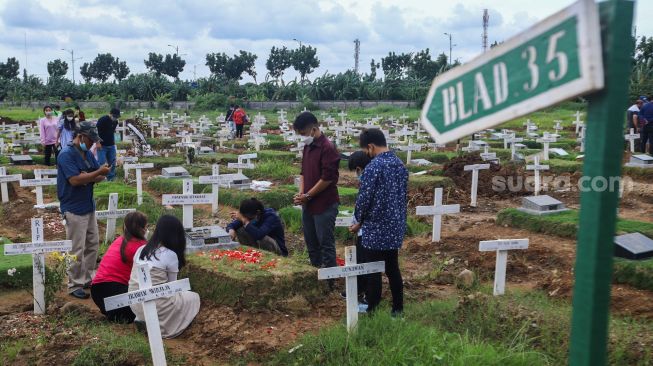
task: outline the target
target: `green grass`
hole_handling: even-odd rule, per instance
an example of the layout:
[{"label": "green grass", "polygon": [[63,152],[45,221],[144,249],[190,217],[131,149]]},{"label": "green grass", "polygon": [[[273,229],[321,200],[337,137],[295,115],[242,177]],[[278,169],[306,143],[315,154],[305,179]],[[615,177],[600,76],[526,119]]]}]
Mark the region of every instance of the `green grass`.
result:
[{"label": "green grass", "polygon": [[[472,339],[492,342],[494,344],[506,344],[518,349],[530,349],[540,353],[553,365],[567,364],[571,308],[567,301],[552,299],[542,292],[514,290],[501,297],[488,296],[478,293],[459,301],[455,298],[418,304],[408,310],[407,318],[441,330],[465,334]],[[647,321],[613,316],[610,321],[609,363],[615,365],[638,364],[648,364],[653,360],[650,348],[642,344],[634,345],[640,342],[649,342],[641,337],[650,337],[651,322]],[[484,292],[492,292],[488,287]]]},{"label": "green grass", "polygon": [[583,161],[569,160],[556,158],[548,161],[547,163],[550,168],[549,172],[556,174],[567,173],[582,172]]},{"label": "green grass", "polygon": [[360,319],[356,332],[348,336],[344,325],[332,326],[322,330],[316,335],[303,336],[299,341],[302,346],[291,353],[287,350],[279,352],[268,364],[273,365],[402,365],[518,365],[548,365],[547,358],[542,354],[524,348],[496,345],[474,339],[465,334],[456,334],[431,327],[411,319],[403,321],[391,319],[387,312],[383,311],[371,316],[364,316]]},{"label": "green grass", "polygon": [[641,260],[631,260],[619,258],[615,258],[613,273],[613,282],[629,284],[637,288],[653,291],[653,259]]},{"label": "green grass", "polygon": [[[513,209],[503,209],[497,216],[497,224],[525,229],[531,231],[575,239],[578,227],[578,210],[572,210],[555,214],[540,216],[535,216]],[[614,266],[614,282],[628,284],[634,287],[653,291],[653,260],[640,260],[636,261],[616,258]],[[649,237],[653,237],[653,223],[631,220],[617,219],[617,234],[635,232],[639,232]]]},{"label": "green grass", "polygon": [[[571,238],[575,238],[577,233],[579,210],[571,210],[554,214],[538,216],[522,212],[516,209],[508,208],[499,212],[497,218],[497,224],[526,229],[530,231]],[[617,233],[639,232],[653,238],[653,223],[632,220],[618,219],[617,224]]]},{"label": "green grass", "polygon": [[268,180],[283,181],[289,183],[294,182],[294,177],[300,174],[300,168],[286,160],[280,159],[274,160],[265,160],[255,164],[255,168],[244,172],[249,178],[257,180]]},{"label": "green grass", "polygon": [[[5,238],[0,238],[0,288],[31,288],[32,284],[32,256],[28,254],[24,255],[16,255],[4,256],[4,244],[11,242]],[[16,272],[13,276],[9,276],[7,271],[16,267]]]},{"label": "green grass", "polygon": [[[0,341],[0,364],[41,364],[46,361],[38,357],[44,357],[52,362],[59,364],[92,366],[146,364],[152,362],[147,337],[135,332],[135,328],[131,334],[127,331],[116,332],[115,325],[93,319],[83,315],[68,315],[45,318],[43,327],[38,333],[34,335],[34,339],[3,337]],[[169,349],[166,356],[170,365],[183,365],[188,361],[172,354]],[[61,341],[53,338],[61,336],[66,337],[65,344],[76,345],[63,352],[56,348],[61,345]]]},{"label": "green grass", "polygon": [[413,175],[409,177],[408,188],[412,190],[430,189],[431,190],[439,187],[443,188],[452,187],[453,183],[450,178],[442,176],[426,175]]},{"label": "green grass", "polygon": [[[247,264],[225,258],[217,259],[211,257],[211,251],[203,254],[195,254],[187,256],[188,266],[183,270],[182,274],[190,279],[193,290],[198,292],[203,299],[208,299],[220,304],[242,308],[258,308],[263,307],[272,309],[283,308],[287,300],[296,296],[302,296],[306,301],[315,302],[322,298],[326,285],[323,281],[317,281],[316,269],[310,265],[307,259],[302,256],[281,257],[265,251],[260,264]],[[271,268],[260,268],[272,261],[276,261],[276,265]]]}]

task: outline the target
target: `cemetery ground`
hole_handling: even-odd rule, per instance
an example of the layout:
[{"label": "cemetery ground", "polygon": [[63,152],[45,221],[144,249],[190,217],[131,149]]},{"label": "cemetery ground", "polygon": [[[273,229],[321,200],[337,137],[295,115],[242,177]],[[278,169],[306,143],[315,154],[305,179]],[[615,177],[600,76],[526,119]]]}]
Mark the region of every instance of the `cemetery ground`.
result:
[{"label": "cemetery ground", "polygon": [[[301,212],[291,205],[295,177],[299,172],[299,160],[291,149],[297,145],[280,137],[277,111],[264,111],[268,145],[259,150],[255,169],[243,171],[249,178],[273,182],[271,190],[259,192],[219,188],[219,212],[213,215],[210,205],[194,205],[194,226],[224,225],[240,200],[254,196],[278,210],[285,225],[290,257],[282,259],[265,253],[257,263],[228,259],[211,251],[189,255],[189,264],[180,277],[190,277],[192,290],[199,293],[203,303],[199,315],[179,338],[164,341],[169,364],[288,364],[293,365],[394,364],[564,364],[567,358],[579,199],[579,191],[552,188],[545,193],[563,202],[571,210],[541,217],[518,212],[522,197],[532,194],[526,188],[496,192],[492,177],[531,177],[523,163],[511,162],[512,149],[505,149],[503,140],[486,140],[502,163],[479,172],[478,206],[470,207],[471,174],[463,166],[483,162],[478,152],[461,153],[453,146],[412,152],[412,159],[428,159],[433,165],[410,167],[409,193],[408,232],[400,256],[406,307],[404,319],[391,319],[387,305],[374,316],[362,315],[356,332],[348,336],[344,323],[345,301],[339,296],[345,281],[337,282],[338,291],[330,291],[309,265],[301,234]],[[151,363],[147,338],[133,327],[106,323],[91,300],[76,300],[59,291],[43,316],[32,315],[30,256],[0,256],[0,364],[97,364],[134,365]],[[609,350],[610,364],[653,364],[653,260],[633,261],[617,258],[613,277]],[[194,193],[211,193],[211,185],[199,184],[198,176],[212,175],[212,164],[220,164],[220,174],[236,172],[226,166],[239,160],[237,155],[254,151],[242,141],[227,141],[217,154],[196,155],[193,164],[186,164],[184,153],[171,151],[167,157],[139,157],[139,163],[153,163],[155,168],[143,170],[143,204],[138,206],[133,171],[125,184],[121,167],[115,182],[96,184],[97,210],[106,210],[110,193],[119,193],[119,208],[137,208],[147,214],[152,225],[164,212],[182,217],[181,207],[161,205],[162,194],[182,193],[182,180],[160,178],[162,167],[184,166],[194,179]],[[9,202],[0,205],[0,235],[5,243],[29,242],[31,217],[44,217],[46,240],[65,239],[65,230],[56,211],[34,209],[34,188],[9,183]],[[568,103],[528,116],[543,131],[553,131],[556,119],[564,122],[559,138],[551,147],[565,149],[570,155],[551,157],[546,175],[575,183],[581,176],[582,163],[572,122],[581,105]],[[620,202],[617,233],[638,232],[653,237],[653,169],[626,168],[623,173],[633,180]],[[478,251],[481,240],[529,238],[529,249],[508,252],[506,295],[492,296],[495,254]],[[431,242],[431,216],[416,216],[416,207],[434,205],[434,188],[443,188],[443,204],[460,204],[460,213],[443,216],[440,243]],[[358,182],[342,162],[340,172],[341,211],[353,210]],[[355,111],[346,119],[362,121],[379,116],[379,123],[405,113],[411,122],[419,115],[417,110],[378,109]],[[38,154],[31,154],[36,165],[10,166],[6,156],[0,157],[0,165],[7,166],[7,174],[23,174],[23,179],[34,178],[34,169],[45,168]],[[171,135],[148,140],[153,149],[173,149],[178,140]],[[336,228],[338,256],[354,241],[344,228]],[[525,139],[520,153],[526,156],[538,153],[542,143]],[[54,186],[44,186],[44,202],[57,201]],[[523,119],[506,123],[502,128],[523,132]],[[17,122],[31,111],[1,111]],[[192,113],[193,119],[204,115],[214,120],[218,113]],[[458,276],[465,268],[474,272],[471,278]],[[412,135],[413,143],[428,143],[422,130],[422,140]],[[107,223],[99,219],[101,240]],[[344,140],[340,151],[353,151]],[[385,282],[383,299],[391,298]],[[338,121],[338,111],[326,111]],[[406,162],[407,151],[397,153]],[[14,277],[6,273],[16,267]],[[120,234],[121,219],[115,227]],[[49,258],[49,268],[57,264]],[[163,111],[147,112],[156,116]]]}]

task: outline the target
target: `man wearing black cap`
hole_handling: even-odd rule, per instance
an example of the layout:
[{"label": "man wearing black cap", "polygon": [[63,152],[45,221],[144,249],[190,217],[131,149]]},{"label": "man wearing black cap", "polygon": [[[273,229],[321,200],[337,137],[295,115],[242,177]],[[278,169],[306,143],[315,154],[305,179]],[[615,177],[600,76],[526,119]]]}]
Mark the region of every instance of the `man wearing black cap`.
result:
[{"label": "man wearing black cap", "polygon": [[103,142],[102,143],[102,148],[97,150],[98,160],[100,164],[108,164],[111,170],[107,176],[107,180],[111,181],[115,178],[116,150],[114,136],[120,115],[120,110],[116,108],[112,108],[109,114],[102,117],[97,121],[97,127],[98,133]]},{"label": "man wearing black cap", "polygon": [[98,227],[95,215],[95,202],[93,198],[93,188],[95,183],[105,180],[110,171],[108,164],[100,165],[93,155],[89,150],[93,143],[102,143],[96,127],[92,122],[85,121],[78,124],[73,141],[61,151],[57,160],[57,193],[66,231],[66,239],[72,241],[72,248],[71,252],[76,258],[68,270],[68,286],[70,295],[82,299],[90,297],[84,290],[85,286],[90,286],[92,272],[95,268],[98,252],[99,242]]}]

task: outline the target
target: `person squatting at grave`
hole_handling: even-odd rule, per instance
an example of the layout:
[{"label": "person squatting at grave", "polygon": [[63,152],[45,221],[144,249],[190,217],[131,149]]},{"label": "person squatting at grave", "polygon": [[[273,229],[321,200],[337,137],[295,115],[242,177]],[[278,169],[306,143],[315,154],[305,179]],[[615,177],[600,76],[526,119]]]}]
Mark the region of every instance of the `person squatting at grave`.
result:
[{"label": "person squatting at grave", "polygon": [[83,289],[90,286],[92,272],[95,268],[98,253],[99,241],[98,227],[95,215],[95,201],[93,197],[94,183],[104,181],[110,170],[106,164],[101,166],[88,149],[91,145],[102,141],[98,135],[96,127],[93,123],[87,121],[79,123],[76,135],[71,144],[63,148],[57,160],[57,193],[66,231],[66,239],[72,241],[72,249],[71,254],[75,256],[75,260],[68,269],[68,288],[71,295],[78,298],[85,299],[89,297]]},{"label": "person squatting at grave", "polygon": [[638,114],[637,119],[639,123],[640,139],[640,148],[642,153],[646,153],[647,151],[646,147],[648,142],[651,151],[653,154],[653,102],[650,101],[650,99],[644,97],[640,97],[644,102]]},{"label": "person squatting at grave", "polygon": [[300,177],[299,193],[294,196],[293,204],[303,206],[302,215],[302,221],[305,241],[311,264],[316,267],[333,267],[337,265],[336,261],[335,238],[334,234],[336,217],[338,213],[339,199],[337,184],[339,177],[339,166],[340,156],[334,146],[320,130],[317,119],[311,112],[303,112],[297,116],[293,124],[294,130],[304,138],[304,146]]},{"label": "person squatting at grave", "polygon": [[285,238],[283,225],[276,211],[272,208],[264,208],[263,204],[255,198],[252,198],[241,201],[239,211],[235,211],[231,213],[232,222],[227,226],[226,230],[233,240],[237,240],[240,244],[276,253],[277,255],[288,256],[288,251],[285,245]]},{"label": "person squatting at grave", "polygon": [[59,122],[57,128],[57,136],[56,140],[58,145],[62,148],[68,146],[72,141],[74,137],[76,127],[75,118],[73,110],[68,109],[64,111],[63,118]]},{"label": "person squatting at grave", "polygon": [[104,298],[128,292],[128,284],[136,251],[147,243],[147,217],[142,213],[137,211],[128,213],[124,220],[123,235],[118,237],[109,247],[103,257],[91,285],[91,295],[94,302],[100,310],[110,321],[124,323],[133,323],[135,316],[130,307],[123,307],[105,312]]},{"label": "person squatting at grave", "polygon": [[[408,172],[400,159],[388,149],[385,138],[382,131],[378,129],[363,130],[359,136],[360,146],[372,160],[363,172],[360,178],[360,187],[354,213],[357,223],[350,227],[351,233],[357,233],[362,227],[363,231],[361,246],[363,257],[367,262],[385,261],[385,272],[389,282],[392,295],[392,316],[400,316],[403,312],[403,282],[400,271],[398,257],[398,251],[402,245],[406,229]],[[369,313],[374,311],[380,303],[382,288],[381,273],[367,274],[366,295]]]},{"label": "person squatting at grave", "polygon": [[[186,242],[185,231],[181,222],[176,217],[169,215],[164,215],[159,218],[153,234],[145,246],[139,248],[134,256],[128,291],[135,291],[139,289],[138,274],[138,265],[149,264],[151,281],[153,286],[177,280],[178,273],[185,264],[185,256]],[[196,292],[185,291],[166,298],[162,298],[155,300],[161,331],[161,337],[166,338],[173,338],[181,334],[191,323],[200,310],[200,297]],[[136,316],[135,321],[137,328],[142,331],[146,329],[144,312],[142,304],[129,305]]]},{"label": "person squatting at grave", "polygon": [[[354,152],[349,156],[348,163],[348,170],[356,172],[357,179],[360,179],[360,177],[367,166],[371,161],[370,157],[363,151],[359,150]],[[364,263],[368,262],[363,256],[364,251],[361,247],[363,230],[359,229],[356,238],[356,243],[357,263]],[[362,275],[357,276],[357,284],[358,296],[362,298],[360,302],[364,304],[368,304],[364,297],[366,286],[366,276]],[[346,290],[340,294],[341,296],[346,299]],[[355,217],[354,219],[354,225],[356,222]]]},{"label": "person squatting at grave", "polygon": [[248,118],[244,109],[238,105],[235,105],[235,109],[233,113],[233,120],[235,124],[236,128],[236,138],[243,138],[243,133],[244,125],[248,122]]},{"label": "person squatting at grave", "polygon": [[118,123],[118,119],[121,114],[118,108],[111,109],[109,114],[102,117],[97,121],[97,127],[99,135],[103,141],[101,147],[97,151],[98,160],[100,164],[108,164],[111,170],[107,178],[108,181],[112,181],[115,176],[116,154],[115,138],[114,136]]},{"label": "person squatting at grave", "polygon": [[54,152],[56,162],[58,151],[56,147],[57,139],[57,128],[58,118],[54,116],[52,108],[50,106],[46,105],[43,110],[45,116],[39,120],[40,141],[44,149],[44,153],[45,163],[47,166],[51,166],[51,156]]}]

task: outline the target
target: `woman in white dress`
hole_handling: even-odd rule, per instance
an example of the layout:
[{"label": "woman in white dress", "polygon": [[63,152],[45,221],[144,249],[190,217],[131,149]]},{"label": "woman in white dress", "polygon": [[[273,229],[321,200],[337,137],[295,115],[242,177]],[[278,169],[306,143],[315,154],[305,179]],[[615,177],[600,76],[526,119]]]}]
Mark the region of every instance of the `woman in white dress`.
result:
[{"label": "woman in white dress", "polygon": [[[185,257],[184,253],[186,248],[185,231],[181,222],[175,216],[165,215],[158,220],[156,228],[151,238],[146,245],[140,248],[135,254],[129,284],[129,291],[134,291],[139,289],[137,273],[138,265],[147,263],[150,267],[150,275],[153,286],[172,281],[176,281],[179,270],[185,265]],[[198,313],[200,305],[199,294],[189,291],[178,293],[170,297],[155,300],[161,329],[162,338],[173,338],[181,334],[191,323]],[[135,323],[139,329],[145,328],[143,307],[141,303],[130,306],[136,316]]]}]

